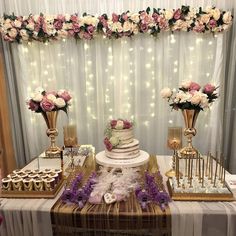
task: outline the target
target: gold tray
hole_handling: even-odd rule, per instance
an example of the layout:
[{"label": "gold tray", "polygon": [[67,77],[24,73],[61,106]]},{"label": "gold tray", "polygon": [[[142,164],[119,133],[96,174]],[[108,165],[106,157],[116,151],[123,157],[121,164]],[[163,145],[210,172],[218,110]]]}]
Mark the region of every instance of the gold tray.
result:
[{"label": "gold tray", "polygon": [[181,201],[235,201],[235,199],[232,192],[231,191],[228,187],[227,185],[227,187],[229,191],[229,193],[178,193],[174,192],[174,191],[171,186],[169,179],[167,181],[167,185],[170,196],[172,200]]},{"label": "gold tray", "polygon": [[3,198],[55,198],[59,192],[62,187],[64,183],[64,179],[62,179],[56,186],[54,190],[50,191],[18,191],[10,190],[11,191],[4,190],[6,191],[2,190],[0,193],[0,197]]}]

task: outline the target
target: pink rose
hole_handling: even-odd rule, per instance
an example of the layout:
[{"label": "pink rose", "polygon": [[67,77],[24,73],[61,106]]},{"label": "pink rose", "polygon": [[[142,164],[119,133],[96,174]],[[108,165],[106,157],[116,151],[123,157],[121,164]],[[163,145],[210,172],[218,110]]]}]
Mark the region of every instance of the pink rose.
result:
[{"label": "pink rose", "polygon": [[193,27],[193,31],[199,33],[204,32],[205,28],[205,25],[203,24],[199,24],[201,23],[198,24]]},{"label": "pink rose", "polygon": [[52,101],[45,98],[41,101],[40,106],[41,107],[43,111],[48,112],[48,111],[52,111],[55,107],[54,103]]},{"label": "pink rose", "polygon": [[62,29],[63,24],[62,21],[57,20],[56,22],[55,20],[54,26],[56,30],[58,30]]},{"label": "pink rose", "polygon": [[112,13],[112,21],[114,22],[118,22],[119,18],[119,15],[118,15],[114,13]]},{"label": "pink rose", "polygon": [[111,120],[110,124],[111,126],[111,128],[115,128],[116,124],[117,124],[117,120]]},{"label": "pink rose", "polygon": [[75,33],[74,30],[68,30],[69,37],[70,36],[74,36]]},{"label": "pink rose", "polygon": [[122,17],[123,20],[126,21],[128,20],[128,15],[127,14],[123,14]]},{"label": "pink rose", "polygon": [[60,21],[65,21],[65,16],[60,14],[57,16],[57,19]]},{"label": "pink rose", "polygon": [[78,16],[74,15],[73,14],[70,18],[71,21],[76,22],[78,21]]},{"label": "pink rose", "polygon": [[85,32],[84,31],[83,38],[87,40],[91,40],[92,37],[89,33]]},{"label": "pink rose", "polygon": [[141,24],[140,28],[141,30],[141,31],[145,32],[149,29],[148,28],[147,24]]},{"label": "pink rose", "polygon": [[95,27],[91,25],[87,27],[87,29],[88,33],[92,35],[94,31]]},{"label": "pink rose", "polygon": [[153,18],[156,23],[159,22],[160,15],[156,13],[153,13],[152,18],[153,16]]},{"label": "pink rose", "polygon": [[35,102],[31,99],[27,102],[27,104],[29,107],[28,108],[32,111],[37,111],[39,107],[39,104]]},{"label": "pink rose", "polygon": [[199,91],[201,87],[198,83],[192,82],[191,83],[189,88],[190,92],[192,90]]},{"label": "pink rose", "polygon": [[125,120],[124,121],[124,129],[128,129],[132,127],[132,125],[129,121]]},{"label": "pink rose", "polygon": [[111,151],[113,147],[111,143],[107,137],[104,139],[104,143],[105,145],[107,150],[110,151]]},{"label": "pink rose", "polygon": [[208,83],[208,84],[205,85],[203,89],[203,92],[207,94],[211,94],[215,91],[216,87],[213,85]]},{"label": "pink rose", "polygon": [[216,21],[213,19],[211,20],[210,20],[209,24],[211,28],[215,28],[217,25]]},{"label": "pink rose", "polygon": [[178,9],[174,12],[173,18],[176,20],[180,19],[181,15],[181,11],[182,10]]},{"label": "pink rose", "polygon": [[78,33],[80,31],[80,27],[79,23],[73,23],[73,26],[72,27],[75,33]]},{"label": "pink rose", "polygon": [[70,94],[66,91],[62,91],[64,92],[58,92],[58,96],[63,99],[64,99],[65,102],[67,102],[72,98]]}]

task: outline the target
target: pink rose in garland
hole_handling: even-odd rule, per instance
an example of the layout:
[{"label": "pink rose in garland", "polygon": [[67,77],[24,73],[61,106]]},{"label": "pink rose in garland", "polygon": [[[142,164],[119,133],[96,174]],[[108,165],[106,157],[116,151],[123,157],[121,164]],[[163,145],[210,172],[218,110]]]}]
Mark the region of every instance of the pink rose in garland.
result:
[{"label": "pink rose in garland", "polygon": [[37,88],[30,98],[27,102],[28,108],[32,111],[36,112],[37,113],[47,112],[61,110],[67,112],[68,107],[70,104],[71,98],[72,98],[69,92],[65,90],[59,90],[58,92],[54,91],[47,92],[42,88]]}]

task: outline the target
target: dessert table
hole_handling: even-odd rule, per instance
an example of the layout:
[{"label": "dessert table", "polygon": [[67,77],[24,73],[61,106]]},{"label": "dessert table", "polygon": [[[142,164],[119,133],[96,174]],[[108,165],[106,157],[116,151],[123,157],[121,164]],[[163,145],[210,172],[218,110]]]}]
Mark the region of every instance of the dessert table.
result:
[{"label": "dessert table", "polygon": [[[115,215],[116,208],[109,205],[105,207],[101,205],[87,207],[85,206],[80,212],[76,207],[61,205],[59,198],[62,193],[63,188],[55,199],[17,199],[1,198],[0,213],[4,218],[4,221],[0,227],[0,235],[9,236],[13,236],[17,235],[22,236],[32,236],[71,235],[151,235],[171,235],[175,236],[204,235],[213,236],[224,235],[231,236],[236,235],[236,202],[181,202],[173,201],[169,203],[169,206],[164,213],[157,207],[148,212],[142,212],[142,216],[136,214],[133,205],[133,196],[125,203],[120,204],[118,212],[123,212]],[[171,158],[168,156],[157,156],[157,162],[164,179],[166,180],[164,174],[170,167]],[[27,168],[37,165],[37,160],[35,160],[25,167]],[[92,168],[85,163],[83,169],[85,172]],[[49,167],[54,163],[45,162],[45,167]]]}]

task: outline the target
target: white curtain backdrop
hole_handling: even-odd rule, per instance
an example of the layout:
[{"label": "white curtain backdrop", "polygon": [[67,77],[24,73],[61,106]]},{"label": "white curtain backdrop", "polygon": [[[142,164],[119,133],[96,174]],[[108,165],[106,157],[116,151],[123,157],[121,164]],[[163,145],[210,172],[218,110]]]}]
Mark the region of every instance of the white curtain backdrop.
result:
[{"label": "white curtain backdrop", "polygon": [[[49,43],[45,44],[36,42],[29,44],[12,44],[10,50],[15,69],[14,81],[17,88],[17,96],[20,113],[14,119],[20,120],[22,127],[22,135],[24,142],[24,154],[27,161],[39,154],[46,148],[49,143],[46,133],[46,125],[41,116],[28,110],[25,102],[35,88],[41,86],[47,90],[68,89],[73,94],[73,103],[69,111],[68,117],[62,111],[59,116],[58,125],[59,132],[58,144],[63,145],[63,126],[73,122],[77,125],[79,144],[93,144],[98,152],[104,149],[103,142],[103,133],[107,120],[111,118],[134,118],[136,124],[135,131],[136,138],[140,140],[141,149],[157,154],[169,154],[166,143],[168,127],[184,125],[181,112],[172,111],[167,102],[161,99],[160,90],[164,87],[168,86],[177,88],[182,80],[190,79],[203,85],[208,82],[212,82],[219,86],[220,97],[209,110],[200,113],[197,123],[197,135],[194,139],[194,144],[202,153],[220,151],[223,144],[222,136],[223,128],[225,77],[226,49],[229,32],[213,35],[207,34],[183,33],[168,33],[159,34],[158,39],[143,35],[115,40],[104,39],[100,37],[90,41],[82,41],[68,40]],[[106,13],[110,16],[113,12],[120,13],[128,10],[135,12],[145,9],[149,6],[159,8],[176,8],[182,5],[201,6],[215,5],[220,8],[229,9],[233,8],[233,1],[179,1],[154,1],[126,0],[121,1],[109,0],[82,0],[78,1],[58,0],[43,1],[29,0],[6,0],[2,2],[1,12],[12,13],[19,15],[37,14],[41,12],[53,14],[62,13],[77,13],[81,14],[85,12],[96,15]],[[16,135],[15,142],[20,137]]]}]

